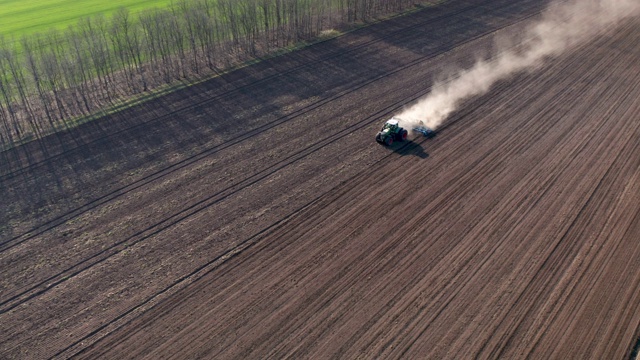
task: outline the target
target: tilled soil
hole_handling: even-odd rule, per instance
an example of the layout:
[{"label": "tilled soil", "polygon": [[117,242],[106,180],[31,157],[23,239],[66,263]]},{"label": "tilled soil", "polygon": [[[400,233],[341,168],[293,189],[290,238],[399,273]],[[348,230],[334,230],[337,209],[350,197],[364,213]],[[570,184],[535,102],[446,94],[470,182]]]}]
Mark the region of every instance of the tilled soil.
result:
[{"label": "tilled soil", "polygon": [[534,70],[497,83],[487,95],[468,100],[431,139],[419,137],[387,149],[376,144],[373,137],[383,121],[428,91],[435,78],[493,52],[493,35],[520,33],[525,24],[536,19],[545,4],[535,0],[453,1],[373,25],[293,53],[270,59],[1,155],[0,244],[0,357],[5,358],[281,358],[358,358],[627,358],[640,335],[640,72],[640,21],[626,22]]}]

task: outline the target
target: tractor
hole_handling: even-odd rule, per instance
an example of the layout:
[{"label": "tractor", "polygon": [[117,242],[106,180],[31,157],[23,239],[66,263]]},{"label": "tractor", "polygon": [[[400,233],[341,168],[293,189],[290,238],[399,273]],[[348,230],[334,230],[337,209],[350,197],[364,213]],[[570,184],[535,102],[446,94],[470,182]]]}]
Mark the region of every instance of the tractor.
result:
[{"label": "tractor", "polygon": [[396,118],[392,118],[385,123],[380,132],[376,136],[376,141],[387,146],[391,146],[395,140],[396,141],[401,142],[406,140],[408,135],[408,131],[399,126],[399,122]]}]

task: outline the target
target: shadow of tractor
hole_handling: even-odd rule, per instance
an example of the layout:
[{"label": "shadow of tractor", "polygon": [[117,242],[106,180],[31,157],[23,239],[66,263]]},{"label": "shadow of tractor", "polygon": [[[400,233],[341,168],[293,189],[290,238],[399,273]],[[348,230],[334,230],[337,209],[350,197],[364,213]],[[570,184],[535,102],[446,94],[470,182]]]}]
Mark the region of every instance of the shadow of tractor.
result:
[{"label": "shadow of tractor", "polygon": [[421,144],[410,140],[404,143],[397,143],[393,144],[390,148],[396,153],[402,156],[416,156],[422,159],[426,159],[429,155],[425,150]]},{"label": "shadow of tractor", "polygon": [[419,135],[413,139],[402,143],[398,142],[394,143],[389,149],[402,156],[416,156],[422,159],[429,157],[429,154],[427,153],[422,145],[426,140],[434,138],[437,134],[436,132],[432,132],[425,136]]}]

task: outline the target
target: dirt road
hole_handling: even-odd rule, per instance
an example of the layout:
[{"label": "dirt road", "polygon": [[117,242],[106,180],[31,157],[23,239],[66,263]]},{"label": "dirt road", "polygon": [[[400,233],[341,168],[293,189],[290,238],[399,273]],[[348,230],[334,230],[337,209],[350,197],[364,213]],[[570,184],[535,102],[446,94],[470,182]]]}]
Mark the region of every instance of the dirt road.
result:
[{"label": "dirt road", "polygon": [[27,146],[0,154],[0,207],[7,210],[0,216],[0,357],[5,358],[263,358],[468,358],[628,358],[640,335],[640,69],[640,21],[625,22],[533,71],[498,83],[487,95],[468,100],[431,139],[419,137],[389,149],[376,144],[373,136],[385,119],[428,92],[434,78],[455,66],[468,66],[478,54],[489,55],[494,34],[518,32],[546,6],[536,0],[455,1],[373,25],[287,55],[265,61]]}]

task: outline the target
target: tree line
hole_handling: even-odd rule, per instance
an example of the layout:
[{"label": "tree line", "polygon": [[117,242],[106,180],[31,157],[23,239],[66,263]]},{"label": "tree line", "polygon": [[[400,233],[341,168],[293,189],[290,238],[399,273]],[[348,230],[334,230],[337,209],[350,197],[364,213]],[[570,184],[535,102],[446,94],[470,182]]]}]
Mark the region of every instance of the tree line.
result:
[{"label": "tree line", "polygon": [[10,147],[23,140],[39,138],[59,129],[72,126],[72,120],[91,115],[138,94],[183,80],[193,80],[211,75],[233,65],[287,46],[317,37],[322,31],[374,18],[381,15],[400,11],[412,5],[414,0],[181,0],[165,8],[152,8],[132,15],[125,7],[117,10],[108,18],[102,15],[80,19],[76,25],[63,30],[52,29],[43,34],[23,36],[18,39],[8,39],[0,35],[0,148]]}]

